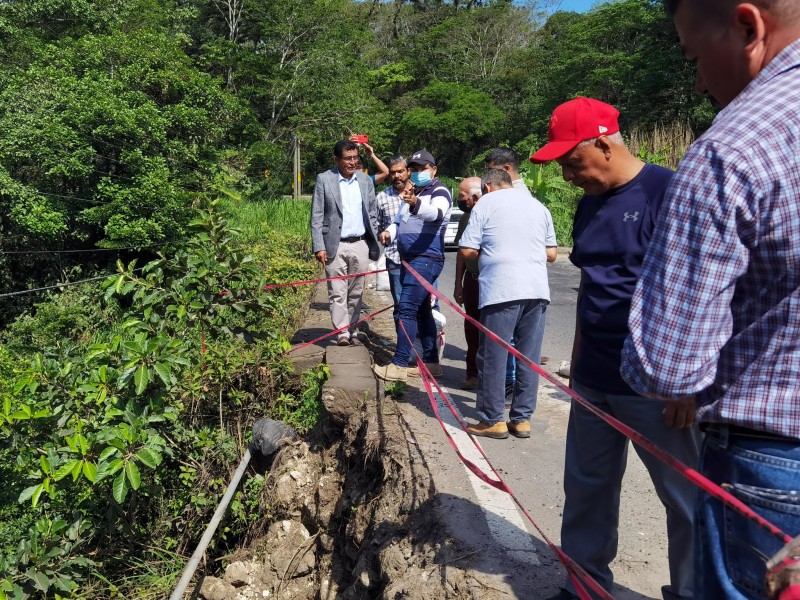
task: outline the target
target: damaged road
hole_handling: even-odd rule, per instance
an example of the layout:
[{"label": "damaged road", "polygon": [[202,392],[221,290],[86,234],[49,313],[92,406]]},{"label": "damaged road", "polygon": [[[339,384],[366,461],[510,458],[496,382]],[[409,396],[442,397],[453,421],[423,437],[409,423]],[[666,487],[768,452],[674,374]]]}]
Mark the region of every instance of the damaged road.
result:
[{"label": "damaged road", "polygon": [[[467,458],[489,472],[469,439],[439,400],[444,426],[435,419],[428,396],[412,383],[397,401],[386,395],[369,372],[371,353],[383,364],[388,360],[395,336],[390,312],[370,321],[368,347],[311,347],[296,368],[319,363],[324,351],[333,376],[322,391],[329,418],[308,438],[285,448],[274,458],[262,507],[267,518],[260,536],[234,556],[223,576],[204,579],[202,596],[211,600],[270,598],[295,599],[546,599],[557,592],[566,575],[557,558],[507,495],[480,481],[462,465],[441,429],[445,426]],[[560,526],[564,440],[570,403],[555,387],[542,381],[531,439],[479,440],[495,467],[545,533],[557,544]],[[613,596],[623,600],[660,598],[660,586],[668,581],[664,513],[642,465],[632,452],[623,488],[619,556],[612,566],[618,583]],[[463,376],[464,342],[460,318],[445,308],[448,324],[442,384],[464,417],[474,418],[474,394],[456,389]],[[294,341],[310,340],[330,330],[325,289],[318,289],[307,320]],[[388,292],[368,291],[366,314],[391,303]],[[548,369],[557,370],[564,334],[554,330],[559,339],[549,351],[546,338],[543,353],[552,355]],[[573,284],[567,264],[559,274],[567,287]],[[444,272],[441,290],[451,288]]]}]

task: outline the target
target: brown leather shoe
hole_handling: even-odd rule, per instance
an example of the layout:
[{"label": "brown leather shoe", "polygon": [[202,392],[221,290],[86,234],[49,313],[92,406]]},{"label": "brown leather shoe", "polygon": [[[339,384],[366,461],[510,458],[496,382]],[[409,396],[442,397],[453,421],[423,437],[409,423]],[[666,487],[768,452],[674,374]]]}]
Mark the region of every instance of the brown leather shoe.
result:
[{"label": "brown leather shoe", "polygon": [[482,421],[479,422],[479,423],[467,426],[466,431],[473,436],[486,437],[497,439],[506,439],[509,434],[507,426],[505,422],[501,421],[492,425]]},{"label": "brown leather shoe", "polygon": [[465,390],[473,390],[477,389],[478,383],[478,378],[475,376],[467,376],[465,378],[460,386],[460,389]]},{"label": "brown leather shoe", "polygon": [[529,438],[531,434],[531,427],[529,421],[520,421],[516,422],[512,421],[508,421],[506,424],[509,432],[513,435],[518,438]]}]

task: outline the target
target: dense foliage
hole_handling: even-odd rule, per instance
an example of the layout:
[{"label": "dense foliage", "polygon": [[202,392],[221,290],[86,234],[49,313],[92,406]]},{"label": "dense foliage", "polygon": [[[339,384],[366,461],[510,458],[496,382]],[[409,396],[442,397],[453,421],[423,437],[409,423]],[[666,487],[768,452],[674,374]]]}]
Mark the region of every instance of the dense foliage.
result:
[{"label": "dense foliage", "polygon": [[[710,105],[692,94],[692,67],[681,58],[674,30],[658,0],[625,0],[599,5],[587,14],[557,12],[552,15],[506,1],[464,2],[355,2],[351,0],[300,0],[294,3],[253,0],[121,0],[112,3],[83,0],[11,0],[0,4],[0,43],[5,59],[0,71],[0,126],[0,288],[9,290],[42,285],[111,270],[117,258],[130,259],[157,244],[180,239],[186,232],[192,201],[198,194],[213,193],[222,178],[252,197],[263,199],[291,192],[292,139],[300,139],[305,192],[318,172],[329,167],[332,143],[352,131],[366,132],[381,155],[428,146],[439,158],[441,172],[454,178],[480,170],[480,159],[491,146],[509,144],[524,156],[545,137],[549,112],[560,102],[582,93],[612,102],[621,110],[626,133],[680,125],[700,132],[712,117]],[[0,318],[7,321],[30,305],[29,297],[0,300]],[[89,254],[9,254],[22,251],[91,249],[97,246],[121,251]]]},{"label": "dense foliage", "polygon": [[[212,204],[187,225],[195,234],[143,266],[118,264],[118,275],[73,289],[40,306],[36,314],[19,320],[7,331],[0,355],[2,374],[0,421],[0,476],[4,482],[0,504],[4,517],[0,526],[0,599],[72,594],[99,574],[121,573],[152,557],[185,553],[207,522],[251,423],[264,414],[285,420],[302,433],[319,419],[319,373],[308,372],[299,391],[292,393],[291,371],[283,357],[291,316],[307,299],[307,294],[291,290],[274,293],[261,290],[265,281],[305,279],[313,275],[305,244],[266,229],[256,244],[246,243]],[[241,495],[217,544],[223,548],[260,514],[258,488],[250,486]],[[116,579],[107,589],[126,589],[124,596],[136,595],[141,583]],[[241,507],[245,502],[256,503],[249,511]],[[52,318],[67,311],[69,320]],[[301,219],[309,218],[306,204]]]}]

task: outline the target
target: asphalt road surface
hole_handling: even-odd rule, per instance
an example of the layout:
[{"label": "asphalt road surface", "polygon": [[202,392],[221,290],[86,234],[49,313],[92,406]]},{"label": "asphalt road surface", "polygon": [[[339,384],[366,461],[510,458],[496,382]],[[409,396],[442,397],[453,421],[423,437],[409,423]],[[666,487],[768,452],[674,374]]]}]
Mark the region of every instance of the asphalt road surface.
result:
[{"label": "asphalt road surface", "polygon": [[[440,398],[437,402],[444,424],[437,421],[427,394],[414,388],[400,403],[415,443],[423,450],[437,488],[442,516],[452,535],[476,550],[467,557],[472,567],[486,575],[497,594],[485,597],[544,599],[556,594],[565,577],[564,570],[544,539],[544,535],[558,545],[563,491],[562,485],[564,444],[570,399],[554,385],[541,379],[537,408],[532,421],[532,438],[497,440],[483,438],[479,441],[489,460],[541,530],[540,534],[510,497],[477,478],[462,465],[442,430],[449,432],[463,456],[491,474],[491,469]],[[618,557],[612,565],[616,580],[615,599],[630,600],[661,597],[660,587],[667,583],[665,514],[641,462],[631,450],[623,488]],[[544,369],[555,374],[561,361],[568,360],[571,353],[579,272],[563,253],[548,268],[551,295],[542,353],[550,358]],[[447,319],[442,383],[449,398],[466,420],[475,420],[475,394],[458,388],[464,377],[465,344],[462,318],[445,304],[440,307]],[[449,252],[437,287],[452,299],[456,254]],[[388,291],[376,293],[390,303]]]}]

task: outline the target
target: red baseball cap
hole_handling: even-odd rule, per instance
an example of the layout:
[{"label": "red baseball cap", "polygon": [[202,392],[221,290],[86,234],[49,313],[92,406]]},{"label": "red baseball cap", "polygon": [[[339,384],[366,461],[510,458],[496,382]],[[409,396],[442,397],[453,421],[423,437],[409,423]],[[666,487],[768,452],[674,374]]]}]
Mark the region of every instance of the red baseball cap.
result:
[{"label": "red baseball cap", "polygon": [[566,154],[576,147],[581,141],[619,132],[618,120],[619,112],[613,106],[595,99],[583,97],[578,97],[558,106],[553,112],[549,123],[548,134],[549,142],[530,157],[531,163],[542,163],[556,159]]}]

